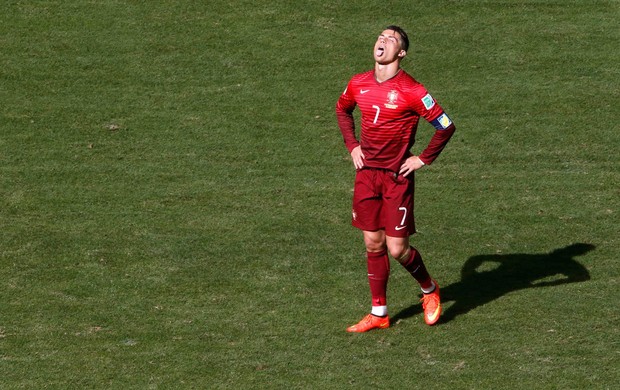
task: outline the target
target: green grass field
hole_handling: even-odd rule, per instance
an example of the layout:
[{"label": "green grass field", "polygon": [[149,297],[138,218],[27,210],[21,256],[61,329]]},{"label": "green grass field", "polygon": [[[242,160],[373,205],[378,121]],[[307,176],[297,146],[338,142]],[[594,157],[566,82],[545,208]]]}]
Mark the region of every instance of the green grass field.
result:
[{"label": "green grass field", "polygon": [[[614,389],[620,381],[619,160],[620,84],[620,0],[381,1],[163,1],[31,1],[4,1],[0,20],[0,389],[332,388],[441,389]],[[417,174],[416,214],[419,233],[412,239],[443,288],[445,316],[435,328],[424,325],[416,285],[403,268],[393,263],[388,295],[392,328],[356,335],[343,330],[370,310],[362,235],[349,224],[354,171],[335,122],[334,103],[353,74],[372,68],[372,44],[385,25],[402,24],[413,42],[403,67],[426,85],[456,123],[458,131],[438,161]],[[424,122],[419,129],[417,152],[427,143],[434,129]]]}]

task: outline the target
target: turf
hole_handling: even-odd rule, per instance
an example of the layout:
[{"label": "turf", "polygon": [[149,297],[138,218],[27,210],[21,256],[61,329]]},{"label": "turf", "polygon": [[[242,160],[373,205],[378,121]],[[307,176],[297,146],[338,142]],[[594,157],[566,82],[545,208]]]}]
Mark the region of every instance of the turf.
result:
[{"label": "turf", "polygon": [[[307,2],[277,1],[102,1],[13,1],[3,5],[0,28],[0,388],[316,388],[549,389],[614,388],[620,380],[618,234],[619,52],[620,1],[605,1],[358,1]],[[442,323],[432,328],[423,324],[416,287],[409,275],[394,262],[389,288],[390,313],[395,323],[390,329],[352,336],[343,330],[368,312],[369,301],[361,234],[349,225],[353,169],[335,122],[334,104],[351,75],[372,68],[371,45],[385,24],[402,24],[413,43],[403,67],[427,86],[457,124],[457,133],[438,161],[417,174],[416,215],[419,232],[413,240],[443,288],[445,312]],[[415,152],[421,150],[433,132],[429,124],[421,124]]]}]

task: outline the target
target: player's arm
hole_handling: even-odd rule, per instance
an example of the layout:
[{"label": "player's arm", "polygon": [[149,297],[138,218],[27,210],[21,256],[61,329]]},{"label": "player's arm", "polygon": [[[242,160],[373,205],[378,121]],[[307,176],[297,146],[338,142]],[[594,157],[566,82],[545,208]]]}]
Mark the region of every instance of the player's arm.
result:
[{"label": "player's arm", "polygon": [[430,122],[432,123],[436,130],[428,145],[418,157],[426,165],[430,165],[441,153],[456,130],[455,126],[445,112],[440,115],[440,120],[436,119]]},{"label": "player's arm", "polygon": [[421,162],[425,165],[430,165],[441,153],[456,130],[454,123],[440,105],[436,103],[432,96],[424,90],[423,91],[427,93],[414,101],[416,111],[435,128],[435,132],[427,146],[418,157]]},{"label": "player's arm", "polygon": [[448,127],[440,129],[436,128],[435,134],[433,136],[428,145],[420,155],[416,156],[415,155],[408,158],[401,166],[399,172],[402,176],[407,176],[412,172],[421,168],[426,165],[430,165],[439,155],[445,147],[452,136],[456,129],[454,125],[450,124]]},{"label": "player's arm", "polygon": [[399,173],[407,176],[412,172],[426,165],[430,165],[439,155],[445,147],[456,130],[455,126],[448,116],[425,89],[421,89],[421,93],[414,97],[411,103],[412,108],[436,128],[435,132],[429,143],[419,156],[410,156],[401,166]]},{"label": "player's arm", "polygon": [[364,164],[364,156],[359,142],[355,134],[355,124],[353,114],[356,104],[355,99],[347,92],[350,90],[348,86],[338,100],[336,104],[336,114],[339,128],[343,137],[344,142],[347,149],[351,155],[354,165],[356,169],[361,169]]}]

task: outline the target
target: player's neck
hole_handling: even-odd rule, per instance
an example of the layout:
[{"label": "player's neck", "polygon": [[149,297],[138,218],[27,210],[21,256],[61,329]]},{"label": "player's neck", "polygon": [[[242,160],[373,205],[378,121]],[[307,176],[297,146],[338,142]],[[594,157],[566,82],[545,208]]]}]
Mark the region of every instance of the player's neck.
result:
[{"label": "player's neck", "polygon": [[375,69],[374,76],[377,82],[381,83],[386,81],[394,77],[400,70],[399,62],[397,61],[387,64],[383,64],[375,63]]}]

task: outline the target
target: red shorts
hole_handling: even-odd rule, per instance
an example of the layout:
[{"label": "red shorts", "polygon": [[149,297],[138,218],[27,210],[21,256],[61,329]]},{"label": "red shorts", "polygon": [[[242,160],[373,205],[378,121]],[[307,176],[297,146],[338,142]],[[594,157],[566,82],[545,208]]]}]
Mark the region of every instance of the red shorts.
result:
[{"label": "red shorts", "polygon": [[352,226],[365,231],[385,230],[386,235],[393,237],[407,237],[415,233],[414,206],[414,171],[406,177],[387,170],[371,168],[364,168],[356,172],[353,200],[352,219]]}]

